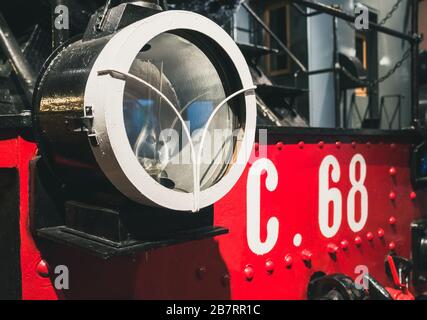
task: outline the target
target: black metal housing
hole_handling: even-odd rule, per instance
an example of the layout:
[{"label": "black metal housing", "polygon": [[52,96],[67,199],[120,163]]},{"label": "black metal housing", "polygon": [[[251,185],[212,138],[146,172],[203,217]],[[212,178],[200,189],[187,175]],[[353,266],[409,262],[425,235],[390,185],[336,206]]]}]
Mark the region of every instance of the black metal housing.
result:
[{"label": "black metal housing", "polygon": [[20,234],[19,230],[20,204],[20,198],[19,193],[20,187],[18,170],[14,168],[0,168],[0,203],[1,207],[0,222],[0,300],[21,299],[22,291],[21,285],[22,281],[20,254]]},{"label": "black metal housing", "polygon": [[[350,57],[342,53],[339,53],[339,63],[340,67],[345,69],[350,72],[353,76],[361,81],[367,82],[368,78],[368,73],[366,69],[365,69],[360,61],[357,57]],[[341,72],[340,79],[341,83],[340,84],[341,89],[351,89],[360,88],[361,84],[356,82],[347,76],[345,73]]]},{"label": "black metal housing", "polygon": [[195,240],[221,235],[227,233],[227,229],[213,225],[213,207],[208,207],[195,214],[191,214],[158,208],[148,207],[132,203],[125,199],[118,200],[114,203],[108,203],[102,195],[98,195],[100,202],[96,202],[91,196],[86,202],[74,200],[75,194],[67,192],[57,185],[54,177],[52,177],[44,162],[38,158],[32,161],[30,169],[31,184],[30,203],[30,222],[31,230],[38,238],[82,249],[102,258],[106,259],[120,255],[131,255],[138,252]]},{"label": "black metal housing", "polygon": [[412,250],[413,272],[413,282],[414,284],[420,292],[427,286],[427,220],[420,220],[412,223]]}]

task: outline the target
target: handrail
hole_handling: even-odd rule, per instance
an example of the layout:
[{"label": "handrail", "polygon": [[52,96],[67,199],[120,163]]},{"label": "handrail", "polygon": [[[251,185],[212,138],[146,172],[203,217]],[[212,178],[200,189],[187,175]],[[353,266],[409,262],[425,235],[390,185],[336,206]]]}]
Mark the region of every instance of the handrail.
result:
[{"label": "handrail", "polygon": [[303,72],[307,72],[307,69],[303,64],[290,50],[280,39],[262,20],[244,1],[242,2],[241,3],[242,7],[246,9],[246,10],[262,27],[278,44],[286,53],[298,66]]},{"label": "handrail", "polygon": [[305,17],[310,17],[315,16],[321,14],[323,12],[315,11],[311,13],[306,13],[298,4],[294,3],[292,3],[292,6],[296,9],[299,14]]},{"label": "handrail", "polygon": [[21,86],[29,103],[31,103],[36,77],[34,71],[23,53],[16,39],[13,35],[4,17],[0,11],[0,47],[11,64],[12,65]]},{"label": "handrail", "polygon": [[[343,11],[342,9],[323,4],[315,1],[309,0],[290,0],[293,2],[315,10],[335,17],[346,21],[354,23],[356,19],[356,17]],[[409,41],[411,43],[415,43],[419,41],[419,36],[415,34],[407,34],[385,27],[373,22],[369,21],[369,28],[389,35],[395,37]]]}]

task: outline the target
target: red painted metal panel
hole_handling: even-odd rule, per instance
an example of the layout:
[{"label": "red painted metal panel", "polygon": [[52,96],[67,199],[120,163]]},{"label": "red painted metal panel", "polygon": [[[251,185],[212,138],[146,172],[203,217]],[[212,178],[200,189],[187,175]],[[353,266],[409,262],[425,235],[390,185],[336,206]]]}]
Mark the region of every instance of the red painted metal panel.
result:
[{"label": "red painted metal panel", "polygon": [[[385,285],[391,285],[384,272],[384,263],[391,241],[396,244],[396,253],[405,257],[410,257],[410,223],[421,216],[417,199],[411,199],[411,190],[409,166],[410,145],[380,144],[293,144],[279,147],[269,144],[266,155],[274,164],[278,173],[278,185],[274,191],[268,191],[265,186],[266,174],[261,177],[261,241],[265,241],[267,221],[272,217],[277,217],[279,224],[279,233],[277,242],[272,250],[264,255],[257,255],[251,251],[246,240],[246,218],[247,208],[246,204],[247,190],[247,172],[231,192],[216,205],[216,223],[230,228],[230,234],[218,238],[221,254],[230,272],[232,299],[301,299],[306,298],[307,283],[314,272],[320,271],[326,273],[343,273],[353,278],[357,277],[356,266],[367,266],[369,273]],[[341,176],[336,184],[329,178],[330,187],[338,188],[342,196],[342,223],[336,235],[328,239],[321,233],[319,225],[319,168],[325,157],[333,155],[340,165]],[[366,179],[364,183],[368,194],[368,218],[366,224],[360,232],[352,232],[347,221],[347,198],[352,186],[349,176],[349,169],[352,158],[358,153],[365,159],[367,167]],[[328,252],[328,245],[339,245],[345,239],[349,244],[347,251],[340,248],[335,258]],[[313,253],[310,267],[301,258],[302,250],[308,250]],[[253,280],[248,281],[243,271],[247,265],[252,265],[254,272]],[[360,220],[360,194],[356,194],[356,220]],[[274,273],[266,272],[266,263],[269,259],[275,264]],[[289,253],[294,261],[291,267],[287,268],[284,259]],[[301,246],[297,247],[293,244],[296,233],[302,236]],[[360,179],[360,163],[356,168],[356,179]],[[391,216],[396,217],[396,223],[392,226],[388,221]],[[359,247],[354,242],[358,235],[362,241]],[[379,229],[385,230],[383,238],[377,235]],[[390,192],[395,193],[396,199],[390,200]],[[395,171],[395,175],[389,174],[392,166]]]},{"label": "red painted metal panel", "polygon": [[[37,273],[37,266],[41,259],[40,253],[34,241],[29,229],[29,161],[36,155],[37,149],[35,144],[19,137],[15,139],[1,142],[0,150],[9,155],[9,161],[12,165],[17,167],[19,171],[20,187],[20,225],[21,247],[21,261],[22,283],[22,295],[23,299],[55,299],[56,295],[53,289],[49,278],[43,277]],[[15,164],[11,162],[14,158]]]},{"label": "red painted metal panel", "polygon": [[36,269],[37,265],[41,259],[39,251],[34,242],[31,234],[29,230],[29,161],[36,155],[36,145],[19,137],[9,139],[0,141],[0,167],[7,168],[17,168],[19,173],[20,187],[19,198],[20,196],[20,233],[21,245],[20,249],[21,257],[22,287],[22,295],[23,299],[51,299],[57,296],[52,288],[50,280],[42,277],[36,273]]},{"label": "red painted metal panel", "polygon": [[[259,177],[261,201],[260,236],[258,240],[262,243],[269,237],[266,226],[268,220],[275,216],[279,223],[278,238],[270,252],[262,255],[255,254],[248,246],[247,221],[247,197],[252,198],[258,196],[247,192],[248,172],[254,165],[249,165],[242,177],[230,193],[215,206],[215,224],[229,228],[230,233],[216,238],[198,241],[147,252],[133,257],[123,257],[104,261],[78,250],[56,245],[49,246],[43,253],[43,257],[50,265],[49,277],[45,278],[45,272],[36,273],[42,256],[31,235],[28,226],[28,200],[29,162],[36,152],[35,145],[19,138],[0,142],[0,149],[5,153],[0,159],[1,166],[17,166],[20,172],[21,186],[21,260],[24,299],[87,298],[187,299],[296,299],[305,298],[308,281],[315,272],[335,273],[340,272],[356,278],[355,266],[366,265],[370,273],[384,285],[391,285],[384,272],[384,261],[389,249],[390,241],[396,244],[396,253],[406,257],[410,256],[410,223],[421,215],[421,206],[425,207],[425,197],[420,194],[414,200],[409,179],[410,145],[404,144],[304,144],[268,145],[267,154],[277,172],[278,182],[270,191],[265,187],[266,173]],[[342,196],[342,222],[335,236],[328,239],[321,233],[319,225],[319,167],[327,156],[334,156],[340,167],[339,181],[335,183],[328,177],[329,188],[337,188]],[[364,184],[368,193],[368,217],[366,225],[360,232],[352,232],[347,221],[347,199],[352,187],[349,176],[350,162],[357,153],[365,159],[367,171]],[[55,292],[52,285],[55,278],[53,270],[56,265],[67,265],[70,271],[70,290]],[[340,248],[335,259],[327,252],[335,245],[339,246],[344,239],[350,244],[345,251]],[[304,263],[301,254],[305,250],[312,252],[311,265]],[[361,196],[356,192],[356,212],[360,211]],[[301,235],[301,246],[295,246],[294,240],[296,233]],[[292,257],[292,265],[286,268],[285,256]],[[362,243],[358,248],[354,242],[356,236],[360,236]],[[360,179],[360,162],[356,167],[356,179]],[[389,224],[389,217],[394,217],[396,221],[394,225]],[[380,228],[384,230],[383,238],[377,235]],[[395,200],[390,200],[390,192],[395,193]],[[370,232],[374,238],[369,241],[366,236]],[[253,154],[252,163],[258,160]],[[356,220],[360,219],[360,215],[356,213]],[[327,174],[333,173],[329,167]]]},{"label": "red painted metal panel", "polygon": [[11,139],[7,140],[0,140],[0,167],[4,168],[8,168],[17,167],[18,159],[19,154],[18,154],[17,150],[18,140],[16,139]]}]

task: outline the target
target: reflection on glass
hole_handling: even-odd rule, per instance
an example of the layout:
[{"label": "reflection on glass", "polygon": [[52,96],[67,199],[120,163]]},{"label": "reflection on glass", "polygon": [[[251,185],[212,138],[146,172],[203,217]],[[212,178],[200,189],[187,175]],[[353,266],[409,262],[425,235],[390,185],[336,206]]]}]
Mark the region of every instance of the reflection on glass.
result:
[{"label": "reflection on glass", "polygon": [[[196,46],[184,38],[174,34],[164,33],[154,38],[141,50],[130,69],[130,73],[146,81],[159,90],[179,111],[186,123],[196,150],[200,148],[200,140],[207,121],[214,108],[227,97],[219,73],[207,56]],[[194,188],[193,183],[193,165],[191,161],[190,144],[183,131],[181,122],[171,108],[160,95],[148,87],[127,79],[124,98],[124,116],[128,139],[135,154],[142,166],[153,178],[167,187],[184,192],[192,192]],[[226,173],[235,151],[235,140],[231,135],[237,127],[237,120],[230,105],[226,104],[217,114],[208,129],[208,138],[204,144],[200,175],[200,185],[202,191],[214,184]]]}]

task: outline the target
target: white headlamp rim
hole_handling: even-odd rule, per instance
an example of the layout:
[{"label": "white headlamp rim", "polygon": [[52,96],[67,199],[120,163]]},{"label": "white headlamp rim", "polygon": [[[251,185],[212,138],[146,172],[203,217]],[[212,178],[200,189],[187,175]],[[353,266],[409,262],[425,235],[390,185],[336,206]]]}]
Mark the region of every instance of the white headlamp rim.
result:
[{"label": "white headlamp rim", "polygon": [[[123,29],[109,41],[99,55],[92,69],[87,82],[84,100],[85,106],[91,106],[94,113],[93,128],[98,137],[99,145],[91,147],[95,157],[101,169],[107,177],[118,190],[131,199],[139,203],[160,206],[179,211],[191,211],[194,207],[194,195],[190,193],[184,193],[166,188],[157,182],[145,171],[136,158],[128,141],[124,122],[123,107],[123,97],[125,82],[112,78],[107,75],[99,76],[97,72],[105,70],[115,70],[128,72],[134,60],[141,48],[157,35],[175,30],[186,30],[201,33],[213,41],[227,53],[231,61],[235,66],[244,89],[253,87],[252,77],[244,57],[235,43],[224,30],[210,20],[200,15],[185,11],[166,11],[137,22]],[[249,158],[254,143],[256,126],[256,105],[255,94],[253,90],[245,93],[244,97],[246,105],[245,131],[236,160],[224,177],[214,185],[200,192],[199,197],[199,209],[211,205],[223,197],[235,184],[243,173]]]}]

